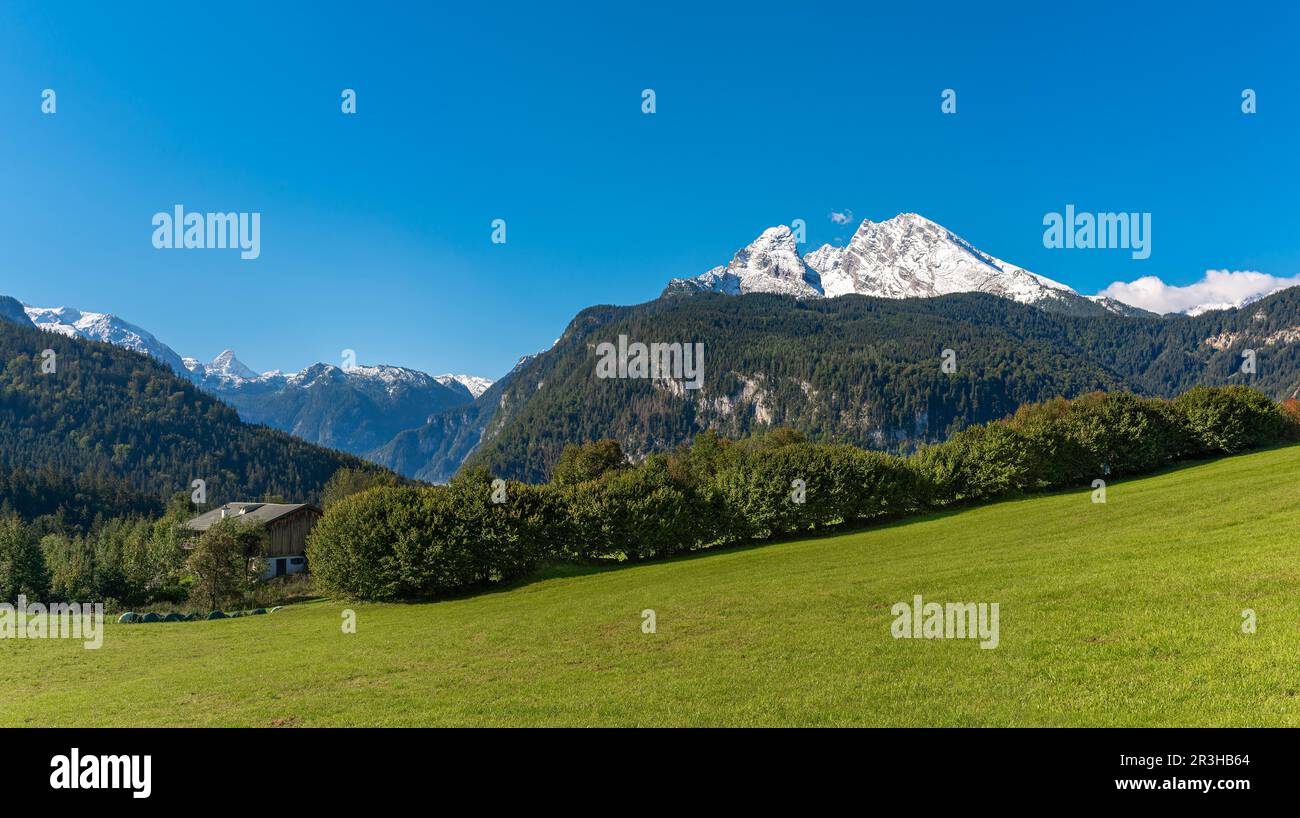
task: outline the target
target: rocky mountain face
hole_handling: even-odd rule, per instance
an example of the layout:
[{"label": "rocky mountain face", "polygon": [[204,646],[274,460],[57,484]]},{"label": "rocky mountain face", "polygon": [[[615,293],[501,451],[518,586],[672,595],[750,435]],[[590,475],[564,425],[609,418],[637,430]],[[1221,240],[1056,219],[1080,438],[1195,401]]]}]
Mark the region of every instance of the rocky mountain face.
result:
[{"label": "rocky mountain face", "polygon": [[[847,442],[869,448],[906,451],[922,443],[944,439],[953,429],[1010,415],[1020,404],[1103,389],[1171,397],[1195,385],[1250,384],[1279,399],[1300,395],[1300,288],[1281,292],[1241,309],[1207,313],[1199,317],[1103,314],[1086,316],[1042,309],[984,293],[959,293],[922,299],[865,297],[803,298],[757,293],[740,298],[711,294],[665,299],[633,307],[598,307],[580,312],[555,347],[536,358],[494,387],[497,406],[483,407],[474,424],[483,430],[466,465],[481,465],[504,477],[544,480],[566,443],[614,438],[635,458],[672,448],[706,429],[734,437],[777,426],[796,428],[817,439]],[[648,342],[681,340],[702,343],[706,351],[702,389],[686,389],[675,379],[596,378],[597,346],[621,335]],[[1254,351],[1255,371],[1242,370],[1248,351]],[[950,373],[941,366],[950,353],[954,365]],[[425,427],[426,446],[438,431]]]},{"label": "rocky mountain face", "polygon": [[1051,311],[1083,315],[1137,309],[1116,302],[1091,300],[1060,283],[988,255],[944,227],[910,212],[879,223],[864,219],[846,246],[825,245],[801,257],[792,231],[784,226],[769,228],[728,263],[692,279],[675,279],[669,283],[666,293],[715,292],[730,295],[758,292],[784,294],[801,298],[832,297],[854,294],[896,299],[939,296],[953,293],[984,292]]}]

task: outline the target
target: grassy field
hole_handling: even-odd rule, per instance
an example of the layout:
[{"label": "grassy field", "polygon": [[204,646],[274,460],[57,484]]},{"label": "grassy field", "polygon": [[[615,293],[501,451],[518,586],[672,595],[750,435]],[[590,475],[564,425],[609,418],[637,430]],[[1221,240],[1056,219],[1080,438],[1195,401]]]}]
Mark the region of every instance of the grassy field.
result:
[{"label": "grassy field", "polygon": [[[431,604],[350,605],[327,601],[291,607],[273,615],[214,622],[108,626],[100,651],[85,650],[72,640],[0,641],[0,725],[251,725],[1300,725],[1300,446],[1185,467],[1162,475],[1110,485],[1106,505],[1093,504],[1087,490],[1013,501],[849,534],[788,542],[609,570],[556,572],[511,590]],[[894,640],[890,606],[920,593],[927,601],[1000,603],[1000,646],[983,651],[975,640]],[[356,611],[357,633],[340,632],[345,607]],[[642,633],[642,609],[656,611],[657,633]],[[1242,610],[1256,611],[1258,632],[1242,633]]]}]

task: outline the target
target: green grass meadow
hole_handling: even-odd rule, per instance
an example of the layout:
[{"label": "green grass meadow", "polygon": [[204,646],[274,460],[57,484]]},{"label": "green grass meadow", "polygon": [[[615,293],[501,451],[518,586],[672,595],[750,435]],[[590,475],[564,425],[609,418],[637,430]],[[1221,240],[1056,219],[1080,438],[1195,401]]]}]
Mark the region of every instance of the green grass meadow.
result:
[{"label": "green grass meadow", "polygon": [[[273,615],[211,622],[107,625],[102,649],[89,651],[73,640],[0,640],[0,726],[333,726],[521,725],[1060,726],[1300,725],[1300,446],[1192,465],[1148,478],[1111,483],[1105,505],[1091,503],[1091,489],[1016,500],[854,532],[609,569],[562,568],[507,590],[427,604],[350,604],[326,600],[289,607]],[[976,640],[894,640],[890,607],[916,594],[931,602],[1000,602],[1000,646],[983,651]],[[657,633],[642,633],[642,609],[655,610]],[[355,610],[357,633],[341,632],[343,609]],[[1242,611],[1256,611],[1257,633],[1242,633]]]}]

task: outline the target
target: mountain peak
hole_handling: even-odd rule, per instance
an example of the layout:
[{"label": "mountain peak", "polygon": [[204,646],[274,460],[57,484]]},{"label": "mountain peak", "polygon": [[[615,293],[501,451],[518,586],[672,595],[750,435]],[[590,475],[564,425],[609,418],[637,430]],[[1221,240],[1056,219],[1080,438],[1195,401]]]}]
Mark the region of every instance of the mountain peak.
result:
[{"label": "mountain peak", "polygon": [[188,376],[188,371],[181,359],[172,349],[145,330],[108,313],[85,312],[66,306],[48,308],[23,305],[24,312],[30,321],[42,330],[69,336],[108,343],[148,355],[164,363],[183,376]]},{"label": "mountain peak", "polygon": [[455,384],[469,393],[472,398],[477,399],[493,384],[494,380],[478,376],[447,373],[435,376],[434,379],[443,385],[453,389],[452,384]]},{"label": "mountain peak", "polygon": [[669,290],[712,291],[733,295],[754,292],[768,292],[804,297],[816,297],[822,295],[819,275],[804,262],[799,252],[796,239],[791,229],[784,224],[765,229],[756,239],[736,252],[728,265],[715,268],[694,279],[676,279],[669,283]]},{"label": "mountain peak", "polygon": [[250,380],[258,378],[258,374],[238,360],[232,349],[225,349],[210,362],[205,368],[207,373],[226,379],[239,380]]},{"label": "mountain peak", "polygon": [[806,297],[858,294],[888,298],[928,297],[961,292],[984,292],[1049,309],[1095,315],[1109,310],[1080,296],[1067,286],[984,253],[948,229],[916,213],[902,213],[879,223],[864,218],[846,246],[837,247],[827,244],[801,257],[791,230],[784,226],[770,228],[737,254],[727,266],[713,269],[694,279],[673,279],[666,292],[710,291],[733,295],[755,292],[774,292]]}]

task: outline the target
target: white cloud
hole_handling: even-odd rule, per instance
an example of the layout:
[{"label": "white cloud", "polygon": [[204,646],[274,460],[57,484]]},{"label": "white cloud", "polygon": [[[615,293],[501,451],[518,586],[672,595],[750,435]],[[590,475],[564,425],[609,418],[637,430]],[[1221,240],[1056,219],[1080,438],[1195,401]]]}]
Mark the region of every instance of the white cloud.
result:
[{"label": "white cloud", "polygon": [[833,211],[829,215],[830,220],[836,224],[844,225],[852,221],[853,215],[851,210],[847,210],[843,212],[837,212]]},{"label": "white cloud", "polygon": [[1116,282],[1101,290],[1099,294],[1160,314],[1189,311],[1195,308],[1240,306],[1282,289],[1300,285],[1300,277],[1282,278],[1254,271],[1207,270],[1202,279],[1185,286],[1168,285],[1156,276],[1145,276],[1130,282]]}]

